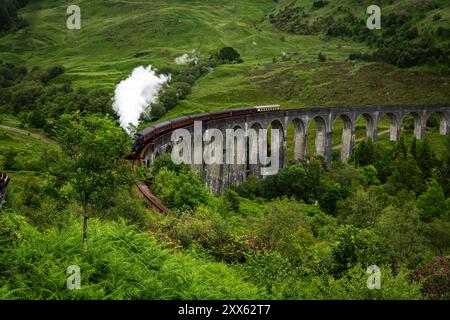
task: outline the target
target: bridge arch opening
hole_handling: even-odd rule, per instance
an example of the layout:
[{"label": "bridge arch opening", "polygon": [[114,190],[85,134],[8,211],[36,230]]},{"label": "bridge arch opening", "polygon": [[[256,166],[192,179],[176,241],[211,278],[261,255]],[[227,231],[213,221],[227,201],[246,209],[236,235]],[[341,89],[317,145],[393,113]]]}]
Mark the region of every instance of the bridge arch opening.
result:
[{"label": "bridge arch opening", "polygon": [[377,139],[377,125],[376,121],[372,115],[368,113],[363,113],[358,117],[355,125],[356,139],[358,140],[367,139],[371,139],[374,143]]},{"label": "bridge arch opening", "polygon": [[422,125],[422,119],[420,115],[418,113],[414,112],[409,112],[404,115],[403,119],[399,120],[401,121],[400,131],[401,129],[401,134],[408,134],[408,135],[413,133],[416,138],[418,139],[422,139],[424,134],[424,129]]},{"label": "bridge arch opening", "polygon": [[447,135],[449,132],[449,125],[448,120],[444,114],[440,112],[430,112],[426,117],[426,130],[432,133],[438,133],[441,135]]},{"label": "bridge arch opening", "polygon": [[306,160],[307,154],[307,135],[308,137],[307,127],[303,121],[299,118],[295,118],[289,122],[287,136],[289,140],[287,147],[287,160],[297,162]]},{"label": "bridge arch opening", "polygon": [[399,116],[394,113],[387,112],[380,115],[380,117],[377,126],[378,138],[383,139],[386,134],[389,136],[388,141],[394,142],[398,141],[400,133],[400,121]]},{"label": "bridge arch opening", "polygon": [[285,139],[284,132],[284,128],[282,124],[279,120],[273,120],[270,124],[268,128],[267,137],[267,155],[271,156],[272,148],[272,136],[274,132],[273,130],[278,130],[278,140],[279,158],[279,162],[280,166],[283,166],[286,158],[286,154],[284,141]]},{"label": "bridge arch opening", "polygon": [[246,153],[247,165],[246,176],[260,176],[260,163],[258,155],[259,155],[259,133],[262,128],[262,125],[258,123],[254,123],[249,127],[249,131],[247,132],[246,143]]},{"label": "bridge arch opening", "polygon": [[343,114],[338,116],[335,120],[333,124],[333,132],[341,132],[341,134],[333,134],[333,145],[336,147],[332,148],[337,151],[339,155],[339,158],[342,162],[347,161],[352,154],[354,145],[355,137],[355,131],[353,122],[347,115]]},{"label": "bridge arch opening", "polygon": [[325,119],[321,116],[314,116],[309,126],[308,131],[308,136],[310,137],[308,143],[308,154],[310,155],[319,156],[325,158],[326,156],[326,147],[327,131],[327,127]]},{"label": "bridge arch opening", "polygon": [[242,184],[245,180],[247,175],[246,174],[247,159],[246,148],[247,148],[246,143],[245,131],[243,127],[239,125],[235,125],[231,131],[226,132],[226,152],[225,156],[228,169],[228,182],[232,185],[237,185]]}]

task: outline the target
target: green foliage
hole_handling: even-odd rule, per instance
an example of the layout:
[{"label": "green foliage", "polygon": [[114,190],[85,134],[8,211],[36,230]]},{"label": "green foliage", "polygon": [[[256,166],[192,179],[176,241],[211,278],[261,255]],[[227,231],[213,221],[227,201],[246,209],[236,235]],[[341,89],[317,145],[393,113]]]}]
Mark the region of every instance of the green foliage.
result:
[{"label": "green foliage", "polygon": [[394,260],[408,263],[416,261],[424,254],[428,247],[427,239],[425,238],[426,226],[420,219],[420,211],[415,207],[413,203],[405,204],[402,209],[391,206],[384,209],[379,216],[375,225],[375,230],[382,236],[384,245],[389,251],[390,255]]},{"label": "green foliage", "polygon": [[111,106],[111,101],[109,93],[102,89],[97,89],[87,90],[83,88],[73,89],[69,80],[61,84],[52,83],[52,80],[64,74],[65,70],[64,66],[56,65],[46,69],[35,67],[29,72],[22,66],[19,67],[12,64],[4,64],[0,61],[0,88],[2,88],[0,95],[0,113],[7,113],[19,116],[24,127],[41,128],[50,131],[51,123],[64,113],[68,113],[76,111],[87,113],[102,113],[113,114]]},{"label": "green foliage", "polygon": [[308,164],[289,165],[279,170],[279,172],[275,175],[267,177],[263,182],[263,194],[265,198],[270,199],[286,196],[290,197],[293,196],[297,199],[307,202],[311,202],[320,198],[321,192],[324,190],[323,175],[324,170],[320,161],[312,159]]},{"label": "green foliage", "polygon": [[434,219],[429,225],[429,233],[428,237],[432,246],[437,250],[438,254],[444,255],[450,253],[450,221],[448,220]]},{"label": "green foliage", "polygon": [[[152,237],[145,233],[138,233],[133,228],[122,223],[101,223],[94,219],[91,224],[92,232],[90,252],[84,253],[79,243],[80,223],[71,224],[60,233],[53,230],[44,233],[38,232],[30,227],[17,216],[7,216],[0,218],[0,240],[2,244],[0,251],[0,295],[2,299],[145,299],[254,299],[262,297],[253,285],[239,279],[238,274],[226,265],[193,258],[189,254],[177,253],[160,247]],[[68,290],[66,286],[67,275],[65,270],[71,265],[79,265],[81,270],[81,290]],[[34,261],[31,269],[29,261]]]},{"label": "green foliage", "polygon": [[240,55],[238,51],[231,47],[225,47],[221,49],[220,49],[217,56],[220,59],[223,61],[228,62],[232,62],[237,61],[240,59]]},{"label": "green foliage", "polygon": [[12,147],[5,152],[4,156],[3,164],[3,168],[6,170],[13,170],[15,169],[15,165],[16,163],[15,158],[17,155],[16,150]]},{"label": "green foliage", "polygon": [[422,211],[421,215],[421,219],[426,222],[429,222],[435,218],[450,218],[450,209],[449,204],[445,197],[442,187],[434,180],[429,183],[428,187],[424,193],[418,197],[417,202],[417,207]]},{"label": "green foliage", "polygon": [[372,227],[384,206],[385,204],[382,198],[382,194],[378,188],[371,188],[367,190],[358,187],[347,199],[339,203],[338,218],[345,223],[351,224],[359,228],[363,228]]},{"label": "green foliage", "polygon": [[359,264],[350,269],[340,278],[335,278],[331,276],[318,276],[309,278],[301,281],[297,284],[296,299],[315,299],[338,300],[414,300],[421,299],[420,284],[410,280],[411,274],[407,269],[401,269],[399,273],[394,273],[389,266],[381,266],[381,289],[377,289],[371,290],[367,288],[367,280],[370,274],[366,273],[366,268]]},{"label": "green foliage", "polygon": [[408,154],[405,159],[401,153],[394,162],[392,166],[392,174],[388,177],[387,186],[392,192],[397,192],[401,190],[409,190],[415,192],[417,195],[422,189],[422,171],[418,166],[416,161],[413,157]]},{"label": "green foliage", "polygon": [[160,198],[165,204],[172,208],[181,210],[190,209],[194,209],[203,204],[207,204],[211,198],[210,194],[203,184],[199,177],[189,169],[182,168],[178,173],[162,167],[158,172],[155,177],[152,185],[152,189]]},{"label": "green foliage", "polygon": [[382,239],[370,229],[359,229],[350,225],[343,225],[338,229],[337,236],[337,240],[333,247],[333,255],[336,266],[336,272],[340,273],[349,269],[359,263],[365,266],[374,265],[380,265],[385,262],[383,255]]},{"label": "green foliage", "polygon": [[338,184],[339,183],[331,182],[325,185],[325,190],[320,197],[319,204],[322,210],[326,213],[333,215],[335,215],[337,211],[337,206],[338,202],[346,198],[348,194],[347,189]]},{"label": "green foliage", "polygon": [[235,191],[231,190],[226,190],[222,196],[222,200],[227,210],[235,213],[239,213],[240,211],[240,201],[239,196]]},{"label": "green foliage", "polygon": [[28,0],[2,0],[0,3],[0,36],[4,32],[8,31],[12,29],[19,28],[25,25],[24,20],[17,15],[18,10],[27,4]]},{"label": "green foliage", "polygon": [[54,187],[59,196],[76,199],[84,209],[84,219],[83,240],[85,248],[87,248],[87,225],[90,208],[94,200],[104,201],[106,196],[112,196],[119,188],[124,186],[129,179],[126,173],[129,168],[122,163],[122,159],[128,154],[129,138],[125,132],[114,123],[110,118],[94,115],[83,117],[78,114],[62,115],[56,127],[56,135],[62,149],[62,155],[57,164],[51,169],[51,173],[55,176]]},{"label": "green foliage", "polygon": [[246,279],[264,289],[275,299],[287,299],[286,294],[290,285],[292,285],[300,274],[299,270],[288,259],[284,258],[277,252],[267,252],[263,254],[249,254],[245,263],[242,267],[243,272]]},{"label": "green foliage", "polygon": [[314,237],[307,223],[308,219],[303,210],[291,201],[284,199],[284,200],[272,202],[267,208],[264,216],[264,220],[259,228],[259,236],[264,242],[268,249],[278,251],[284,257],[296,262],[307,261],[309,256],[309,251],[312,245],[315,241]]}]

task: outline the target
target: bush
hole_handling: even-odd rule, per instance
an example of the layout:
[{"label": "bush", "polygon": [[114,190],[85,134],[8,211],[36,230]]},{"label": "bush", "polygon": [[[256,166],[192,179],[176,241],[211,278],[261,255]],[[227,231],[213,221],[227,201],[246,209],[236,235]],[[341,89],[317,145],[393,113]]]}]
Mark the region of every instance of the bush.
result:
[{"label": "bush", "polygon": [[366,265],[357,265],[345,273],[342,277],[338,278],[324,275],[307,278],[298,282],[296,291],[297,295],[295,299],[353,300],[417,300],[422,298],[420,290],[420,284],[410,280],[410,271],[402,269],[398,272],[394,273],[389,266],[380,265],[381,277],[381,289],[376,289],[372,290],[367,288],[367,281],[370,275],[366,271]]},{"label": "bush", "polygon": [[313,2],[313,8],[317,9],[319,8],[326,7],[324,6],[328,5],[328,1],[324,0],[317,0]]},{"label": "bush", "polygon": [[185,99],[192,91],[191,84],[190,84],[186,82],[179,82],[171,84],[173,85],[171,86],[176,89],[178,92],[179,99]]},{"label": "bush", "polygon": [[170,87],[167,87],[159,97],[159,102],[163,105],[166,110],[170,110],[178,104],[178,99],[179,99],[178,95],[178,91],[174,88]]},{"label": "bush", "polygon": [[161,199],[165,204],[174,209],[178,209],[183,210],[196,208],[202,204],[206,204],[210,201],[211,195],[205,187],[199,177],[189,169],[182,169],[179,173],[162,168],[157,174],[152,185],[152,189]]},{"label": "bush", "polygon": [[359,229],[349,225],[344,225],[337,231],[337,240],[332,251],[336,266],[336,272],[340,273],[345,271],[359,263],[365,266],[376,265],[380,265],[385,262],[381,251],[383,247],[381,243],[381,238],[371,230],[367,229]]},{"label": "bush", "polygon": [[221,49],[220,50],[218,54],[218,58],[225,62],[230,62],[237,61],[240,57],[240,55],[238,51],[231,47],[225,47]]},{"label": "bush", "polygon": [[450,299],[450,257],[445,257],[439,256],[434,260],[426,264],[421,268],[416,271],[416,278],[420,280],[424,281],[422,291],[427,298],[435,300],[446,300]]}]

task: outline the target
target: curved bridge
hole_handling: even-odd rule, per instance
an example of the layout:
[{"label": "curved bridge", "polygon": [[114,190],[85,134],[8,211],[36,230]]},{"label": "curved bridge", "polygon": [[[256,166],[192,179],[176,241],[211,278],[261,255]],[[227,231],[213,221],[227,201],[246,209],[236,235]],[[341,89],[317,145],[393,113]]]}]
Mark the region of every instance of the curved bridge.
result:
[{"label": "curved bridge", "polygon": [[[383,117],[388,117],[390,125],[390,140],[395,142],[399,139],[402,123],[407,115],[412,115],[414,122],[414,134],[417,139],[423,139],[428,119],[433,114],[437,114],[440,125],[440,134],[445,135],[450,134],[450,105],[424,105],[420,106],[373,106],[351,107],[321,107],[300,109],[280,110],[269,109],[268,111],[242,115],[244,109],[235,110],[235,112],[219,119],[210,119],[202,124],[203,133],[208,129],[219,129],[225,137],[227,129],[257,130],[271,128],[280,130],[280,166],[291,160],[297,161],[306,159],[307,154],[308,130],[312,123],[316,124],[315,137],[315,154],[324,158],[328,166],[331,166],[333,146],[333,126],[337,119],[342,119],[344,124],[342,132],[341,161],[347,160],[353,153],[355,142],[356,123],[361,118],[365,120],[366,126],[366,137],[376,141],[378,136],[378,125]],[[207,187],[215,194],[221,193],[230,186],[243,183],[249,175],[258,175],[260,165],[252,165],[248,164],[193,165],[193,168],[204,176]],[[146,142],[138,157],[143,165],[150,165],[158,155],[171,152],[173,146],[171,138],[173,129]],[[194,134],[194,126],[184,118],[171,120],[172,123],[186,123],[186,125],[179,126]],[[293,142],[286,140],[287,130],[291,123],[295,129]],[[293,159],[287,159],[287,146],[292,142]]]}]

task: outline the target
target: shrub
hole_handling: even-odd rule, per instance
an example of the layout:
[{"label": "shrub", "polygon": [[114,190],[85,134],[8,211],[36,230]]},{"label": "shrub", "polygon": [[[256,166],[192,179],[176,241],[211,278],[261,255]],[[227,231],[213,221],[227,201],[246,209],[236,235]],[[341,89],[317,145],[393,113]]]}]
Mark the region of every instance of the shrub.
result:
[{"label": "shrub", "polygon": [[450,257],[445,257],[439,256],[434,260],[426,264],[421,268],[416,270],[416,278],[420,280],[424,281],[422,291],[427,298],[435,300],[446,300],[450,299]]},{"label": "shrub", "polygon": [[226,62],[232,62],[238,60],[240,57],[240,55],[238,51],[231,47],[225,47],[221,49],[220,50],[218,54],[218,58]]}]

